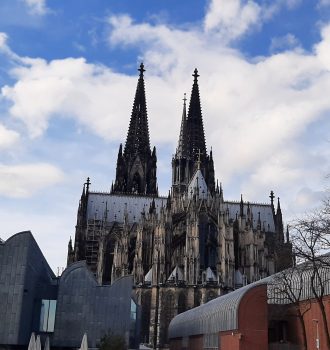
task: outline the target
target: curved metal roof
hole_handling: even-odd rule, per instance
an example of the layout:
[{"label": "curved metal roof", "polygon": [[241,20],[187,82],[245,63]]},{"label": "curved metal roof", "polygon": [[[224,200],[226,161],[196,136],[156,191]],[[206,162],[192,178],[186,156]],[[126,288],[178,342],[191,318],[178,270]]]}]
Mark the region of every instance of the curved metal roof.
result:
[{"label": "curved metal roof", "polygon": [[173,318],[169,326],[169,338],[186,337],[193,335],[204,334],[210,334],[229,330],[238,329],[238,323],[237,312],[241,300],[246,293],[257,286],[267,284],[269,278],[266,278],[259,281],[255,282],[212,300],[207,303],[180,314]]},{"label": "curved metal roof", "polygon": [[[237,313],[240,302],[246,293],[257,286],[262,285],[267,285],[267,304],[287,304],[291,303],[293,299],[287,297],[287,291],[288,287],[283,286],[285,276],[290,284],[290,290],[300,301],[316,297],[312,294],[311,285],[311,278],[313,270],[308,262],[307,262],[265,278],[245,286],[227,294],[219,297],[205,304],[180,314],[173,318],[169,326],[169,337],[172,338],[186,337],[194,335],[215,333],[237,329],[238,325]],[[330,253],[317,258],[318,269],[324,291],[324,295],[330,295],[330,282],[329,278],[330,264]],[[316,283],[315,288],[319,294],[321,291],[321,286]]]},{"label": "curved metal roof", "polygon": [[310,262],[303,263],[295,267],[284,270],[276,274],[271,276],[272,277],[267,287],[267,292],[268,304],[289,304],[296,300],[301,301],[315,298],[312,288],[312,277],[316,269],[320,278],[321,279],[315,278],[314,285],[315,292],[319,295],[323,294],[328,296],[330,293],[330,281],[329,277],[330,271],[330,256],[328,252],[327,254],[317,257],[313,266]]}]

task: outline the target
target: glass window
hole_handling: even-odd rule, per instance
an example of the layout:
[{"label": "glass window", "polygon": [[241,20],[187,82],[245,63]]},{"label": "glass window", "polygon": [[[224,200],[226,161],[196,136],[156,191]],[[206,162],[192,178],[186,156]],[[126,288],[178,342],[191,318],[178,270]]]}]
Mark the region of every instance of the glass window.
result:
[{"label": "glass window", "polygon": [[41,302],[40,321],[40,325],[39,330],[42,332],[54,332],[56,305],[57,301],[55,300],[47,300],[43,299]]},{"label": "glass window", "polygon": [[135,320],[134,321],[136,320],[136,315],[137,309],[136,304],[133,300],[132,298],[131,300],[131,320]]},{"label": "glass window", "polygon": [[137,318],[137,306],[133,299],[131,299],[131,314],[130,319],[131,323],[130,324],[130,338],[129,342],[130,344],[130,348],[136,348],[137,334],[137,322],[136,324]]}]

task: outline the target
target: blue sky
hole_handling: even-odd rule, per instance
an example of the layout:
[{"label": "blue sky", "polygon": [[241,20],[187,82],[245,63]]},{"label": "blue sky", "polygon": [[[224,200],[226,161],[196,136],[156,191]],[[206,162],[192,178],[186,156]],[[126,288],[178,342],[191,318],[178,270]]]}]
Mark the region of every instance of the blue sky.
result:
[{"label": "blue sky", "polygon": [[245,200],[267,202],[270,190],[280,197],[286,222],[318,205],[327,193],[330,169],[329,133],[330,127],[330,1],[286,0],[211,0],[207,1],[145,0],[0,0],[0,217],[2,224],[0,236],[3,240],[20,230],[31,230],[53,269],[65,265],[68,238],[74,235],[76,212],[83,182],[90,175],[93,190],[108,191],[115,176],[115,164],[119,143],[125,141],[137,80],[137,67],[143,60],[147,70],[145,75],[151,142],[158,149],[158,180],[161,193],[167,194],[171,180],[171,157],[175,150],[178,137],[183,94],[191,91],[193,69],[198,68],[207,147],[213,149],[217,178],[222,182],[226,199],[239,199],[241,192]]}]

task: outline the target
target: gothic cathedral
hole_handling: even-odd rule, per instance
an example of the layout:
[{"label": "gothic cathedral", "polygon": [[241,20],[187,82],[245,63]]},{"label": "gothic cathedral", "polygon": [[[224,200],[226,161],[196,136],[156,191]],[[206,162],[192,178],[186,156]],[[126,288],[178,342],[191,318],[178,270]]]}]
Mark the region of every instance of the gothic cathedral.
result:
[{"label": "gothic cathedral", "polygon": [[239,201],[224,200],[222,186],[215,182],[215,177],[212,150],[208,153],[205,140],[198,82],[198,70],[194,70],[192,90],[187,113],[185,97],[178,143],[172,162],[172,186],[167,197],[159,196],[156,177],[157,162],[156,147],[150,148],[144,79],[144,67],[141,63],[135,97],[125,145],[119,147],[115,180],[109,192],[90,191],[90,179],[84,184],[78,210],[74,244],[70,240],[68,248],[68,263],[84,259],[100,283],[110,283],[127,274],[134,275],[136,299],[141,306],[141,341],[159,349],[168,348],[167,331],[169,322],[177,314],[206,302],[220,295],[274,273],[291,265],[291,245],[287,234],[285,240],[280,201],[275,211],[274,194],[271,190],[269,204],[244,202],[242,196]]}]

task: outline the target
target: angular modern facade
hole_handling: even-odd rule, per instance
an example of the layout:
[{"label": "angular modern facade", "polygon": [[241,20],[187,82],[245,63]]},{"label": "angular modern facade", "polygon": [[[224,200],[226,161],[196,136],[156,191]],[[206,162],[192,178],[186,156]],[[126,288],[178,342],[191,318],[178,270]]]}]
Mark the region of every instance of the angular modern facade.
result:
[{"label": "angular modern facade", "polygon": [[274,204],[274,194],[271,190],[270,203],[250,203],[241,199],[237,201],[225,201],[222,187],[215,179],[213,155],[207,149],[204,131],[197,68],[193,75],[193,83],[189,105],[184,101],[178,144],[172,162],[172,186],[167,197],[159,196],[156,175],[157,161],[156,148],[150,146],[144,78],[144,67],[141,63],[137,86],[125,146],[119,145],[115,180],[109,192],[98,192],[90,190],[90,179],[84,184],[78,210],[74,244],[70,240],[68,248],[68,264],[84,259],[100,283],[113,283],[119,278],[128,274],[133,274],[136,294],[142,307],[141,332],[142,341],[156,348],[168,348],[168,326],[171,319],[177,314],[206,302],[222,294],[265,277],[291,265],[291,245],[284,233],[280,202]]},{"label": "angular modern facade", "polygon": [[100,285],[83,261],[72,264],[63,273],[60,278],[54,275],[31,233],[27,231],[16,234],[4,242],[0,241],[0,308],[1,312],[0,333],[0,348],[3,346],[7,348],[28,345],[32,331],[44,338],[49,335],[51,348],[79,348],[83,335],[87,333],[89,347],[96,348],[102,336],[110,331],[125,338],[132,348],[137,348],[139,327],[139,310],[136,301],[132,296],[133,281],[131,276],[120,277],[111,285]]},{"label": "angular modern facade", "polygon": [[45,259],[41,251],[31,233],[27,231],[19,233],[11,237],[6,241],[0,243],[0,308],[1,312],[0,333],[0,344],[13,345],[19,345],[28,344],[32,330],[39,328],[42,301],[56,300],[57,288],[57,280]]}]

